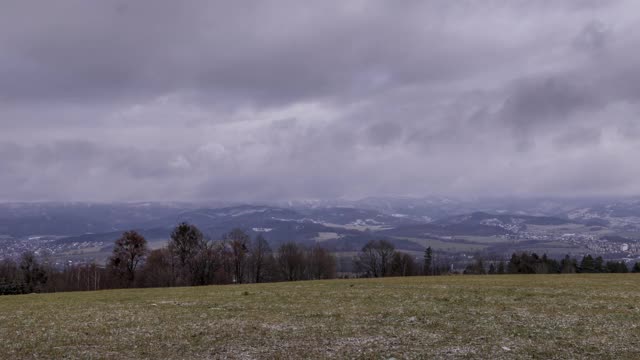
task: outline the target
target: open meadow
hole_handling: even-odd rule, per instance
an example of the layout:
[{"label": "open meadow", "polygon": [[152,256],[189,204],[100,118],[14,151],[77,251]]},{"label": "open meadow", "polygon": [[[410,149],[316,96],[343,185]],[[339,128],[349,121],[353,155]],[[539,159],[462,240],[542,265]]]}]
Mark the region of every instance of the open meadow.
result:
[{"label": "open meadow", "polygon": [[156,359],[211,358],[249,359],[254,358],[362,358],[366,359],[413,358],[564,358],[637,359],[640,355],[640,276],[633,274],[593,274],[589,275],[542,275],[454,276],[317,281],[182,288],[142,289],[8,296],[0,296],[0,358],[15,359],[29,358],[112,359],[145,358]]}]

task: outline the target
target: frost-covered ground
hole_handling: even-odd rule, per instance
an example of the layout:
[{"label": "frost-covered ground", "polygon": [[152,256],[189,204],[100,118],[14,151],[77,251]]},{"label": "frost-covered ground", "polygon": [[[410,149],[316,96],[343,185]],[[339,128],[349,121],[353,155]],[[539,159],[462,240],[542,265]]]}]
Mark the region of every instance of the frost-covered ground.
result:
[{"label": "frost-covered ground", "polygon": [[640,274],[594,275],[467,276],[394,278],[379,280],[341,280],[253,285],[163,289],[127,290],[0,297],[0,357],[13,359],[28,358],[108,358],[113,359],[136,358],[165,359],[203,358],[292,358],[365,358],[369,359],[408,358],[558,358],[637,359],[640,352]]}]

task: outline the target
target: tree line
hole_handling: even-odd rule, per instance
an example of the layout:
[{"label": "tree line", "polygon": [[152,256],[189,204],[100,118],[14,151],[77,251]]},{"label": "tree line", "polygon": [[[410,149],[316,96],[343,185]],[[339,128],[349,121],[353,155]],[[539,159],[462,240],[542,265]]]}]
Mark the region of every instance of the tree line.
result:
[{"label": "tree line", "polygon": [[355,259],[355,269],[360,277],[412,276],[423,275],[440,275],[444,273],[448,273],[448,267],[437,260],[431,247],[426,248],[421,262],[413,256],[400,251],[396,251],[394,245],[388,241],[384,240],[372,240],[365,244],[358,255]]},{"label": "tree line", "polygon": [[[104,266],[93,264],[67,265],[59,269],[47,261],[41,261],[31,252],[24,253],[18,261],[7,259],[0,261],[0,294],[20,294],[36,292],[79,291],[119,288],[189,286],[220,284],[234,284],[326,279],[337,278],[336,257],[327,250],[317,245],[308,247],[292,242],[282,243],[275,251],[260,233],[253,239],[241,229],[235,229],[224,235],[221,241],[208,241],[196,226],[186,223],[181,223],[173,229],[167,246],[150,251],[146,239],[136,231],[126,231],[115,241],[112,253]],[[409,254],[397,251],[390,242],[384,240],[368,241],[353,261],[358,277],[439,275],[447,272],[447,265],[437,265],[434,253],[430,247],[425,250],[422,264]]]},{"label": "tree line", "polygon": [[136,231],[126,231],[115,241],[112,253],[104,266],[89,264],[68,265],[58,269],[46,261],[39,261],[33,253],[25,253],[17,261],[6,259],[0,262],[0,294],[20,294],[24,293],[111,289],[116,288],[190,286],[202,285],[326,279],[336,278],[336,257],[327,250],[319,246],[306,247],[292,242],[283,243],[274,251],[262,235],[258,235],[253,239],[241,229],[234,229],[218,241],[208,241],[196,226],[186,223],[181,223],[173,229],[167,246],[153,250],[149,249],[146,239]]},{"label": "tree line", "polygon": [[[594,258],[592,255],[588,254],[582,257],[580,261],[567,255],[559,261],[549,257],[545,254],[541,256],[535,253],[522,252],[522,253],[514,253],[506,264],[502,261],[489,263],[488,268],[480,257],[466,267],[464,271],[465,274],[555,274],[582,273],[626,273],[630,272],[627,264],[623,261],[606,261],[600,256]],[[637,273],[640,272],[640,262],[636,262],[632,268],[631,272]]]},{"label": "tree line", "polygon": [[[146,239],[136,231],[126,231],[115,241],[112,252],[104,266],[93,264],[66,265],[61,268],[52,265],[49,261],[40,259],[30,252],[24,253],[18,260],[6,259],[0,262],[0,295],[40,292],[77,291],[140,287],[163,287],[253,283],[325,279],[337,278],[336,256],[317,244],[309,247],[292,242],[283,243],[274,250],[260,233],[253,239],[241,229],[234,229],[217,241],[208,241],[196,226],[183,222],[173,229],[167,246],[150,251]],[[422,275],[426,276],[448,274],[454,272],[429,246],[420,257],[396,250],[391,242],[384,240],[374,240],[366,243],[353,259],[355,276],[362,277],[411,276]],[[523,252],[518,254],[514,253],[509,261],[497,261],[486,263],[479,256],[463,270],[463,274],[528,274],[630,272],[624,262],[606,261],[601,257],[584,256],[580,262],[568,256],[559,261],[543,255]],[[640,273],[640,263],[636,263],[631,271]]]}]

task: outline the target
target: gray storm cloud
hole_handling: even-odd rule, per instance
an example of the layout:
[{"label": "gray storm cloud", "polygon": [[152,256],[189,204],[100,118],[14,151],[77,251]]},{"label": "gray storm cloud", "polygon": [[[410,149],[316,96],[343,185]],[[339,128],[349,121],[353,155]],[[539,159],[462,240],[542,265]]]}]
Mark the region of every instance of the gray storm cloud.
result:
[{"label": "gray storm cloud", "polygon": [[0,9],[0,200],[236,200],[357,197],[373,195],[624,195],[640,193],[640,165],[632,154],[640,153],[640,71],[640,6],[634,1],[406,1],[328,1],[309,3],[294,1],[102,1],[98,3],[75,0],[48,2],[6,0]]}]

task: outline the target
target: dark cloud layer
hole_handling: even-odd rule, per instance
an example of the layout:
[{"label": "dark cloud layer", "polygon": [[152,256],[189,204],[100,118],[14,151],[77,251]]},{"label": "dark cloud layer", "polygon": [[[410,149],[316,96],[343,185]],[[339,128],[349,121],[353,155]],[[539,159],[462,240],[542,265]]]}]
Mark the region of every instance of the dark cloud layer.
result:
[{"label": "dark cloud layer", "polygon": [[635,1],[403,1],[324,1],[311,4],[297,1],[102,1],[97,3],[75,0],[48,2],[5,0],[0,17],[0,200],[153,200],[327,198],[378,195],[623,195],[640,193],[640,166],[630,154],[639,153],[640,76],[636,66],[640,61],[640,9]]}]

